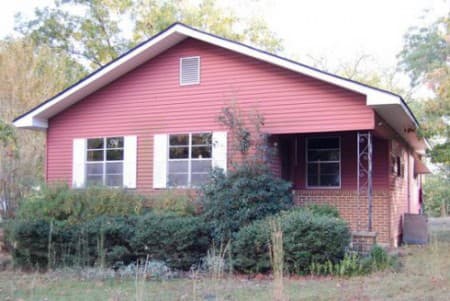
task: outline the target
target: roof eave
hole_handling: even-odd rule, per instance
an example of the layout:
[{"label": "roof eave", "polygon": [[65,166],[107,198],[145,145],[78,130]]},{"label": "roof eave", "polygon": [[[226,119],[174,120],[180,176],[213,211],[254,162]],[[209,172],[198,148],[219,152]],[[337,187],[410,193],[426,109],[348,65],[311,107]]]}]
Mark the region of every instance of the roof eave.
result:
[{"label": "roof eave", "polygon": [[[399,106],[402,110],[402,114],[415,129],[419,127],[418,122],[401,97],[390,92],[376,88],[331,74],[255,48],[250,46],[195,29],[180,23],[176,23],[149,40],[137,46],[123,55],[57,95],[14,120],[14,126],[25,128],[44,129],[48,127],[48,119],[90,94],[104,86],[148,60],[183,40],[189,37],[239,53],[313,78],[365,95],[368,107],[379,108],[385,106]],[[398,133],[402,135],[401,128]]]}]

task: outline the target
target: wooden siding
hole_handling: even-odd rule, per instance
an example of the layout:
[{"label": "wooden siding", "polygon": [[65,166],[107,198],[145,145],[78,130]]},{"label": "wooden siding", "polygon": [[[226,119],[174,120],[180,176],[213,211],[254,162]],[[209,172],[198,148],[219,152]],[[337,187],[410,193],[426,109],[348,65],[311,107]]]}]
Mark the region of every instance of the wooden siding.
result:
[{"label": "wooden siding", "polygon": [[[192,39],[188,39],[108,85],[49,120],[46,176],[48,181],[61,181],[71,182],[72,158],[72,139],[79,138],[124,135],[137,135],[138,145],[137,187],[142,193],[151,190],[152,182],[153,134],[160,133],[195,132],[219,130],[225,130],[217,121],[217,117],[224,106],[234,102],[245,112],[258,111],[265,116],[265,131],[272,133],[312,133],[357,130],[374,128],[374,111],[365,106],[365,96],[305,76]],[[197,85],[179,86],[179,63],[180,57],[201,56],[201,83]]]}]

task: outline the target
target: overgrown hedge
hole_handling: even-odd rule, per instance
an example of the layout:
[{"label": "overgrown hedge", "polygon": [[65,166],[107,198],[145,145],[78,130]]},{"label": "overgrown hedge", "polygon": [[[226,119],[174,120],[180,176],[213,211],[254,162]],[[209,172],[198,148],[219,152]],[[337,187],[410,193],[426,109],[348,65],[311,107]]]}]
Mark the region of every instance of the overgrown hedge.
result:
[{"label": "overgrown hedge", "polygon": [[73,224],[92,220],[100,216],[128,216],[140,214],[142,210],[145,198],[133,192],[121,189],[110,189],[102,187],[91,187],[84,189],[71,189],[65,184],[57,184],[49,186],[43,186],[40,191],[35,192],[20,202],[17,214],[17,218],[25,220],[34,220],[61,221]]},{"label": "overgrown hedge", "polygon": [[[274,218],[280,223],[283,234],[283,241],[285,268],[292,273],[304,274],[308,273],[312,262],[318,263],[322,263],[330,261],[336,263],[344,257],[346,248],[350,241],[350,232],[346,223],[341,219],[333,217],[315,215],[307,210],[301,209],[297,209],[280,214]],[[234,267],[239,271],[247,273],[263,273],[269,271],[271,267],[269,254],[270,230],[269,222],[271,218],[256,221],[250,225],[244,227],[237,233],[232,247],[234,260]]]},{"label": "overgrown hedge", "polygon": [[143,217],[138,219],[134,234],[131,240],[131,246],[135,251],[137,256],[142,258],[148,254],[153,259],[163,261],[170,267],[180,269],[187,270],[193,265],[199,263],[200,259],[205,256],[210,245],[209,229],[202,217],[181,217],[171,214],[158,215],[156,214],[148,214]]},{"label": "overgrown hedge", "polygon": [[84,190],[70,190],[67,185],[45,188],[22,202],[16,219],[10,222],[7,231],[15,265],[26,268],[52,268],[62,266],[94,266],[113,267],[116,263],[126,264],[147,258],[165,262],[170,268],[186,270],[201,262],[215,239],[217,244],[232,241],[232,263],[238,271],[251,273],[266,272],[271,269],[269,254],[270,229],[267,223],[269,219],[277,219],[281,225],[284,241],[285,266],[289,272],[306,273],[313,262],[318,266],[324,262],[334,263],[342,259],[350,237],[348,227],[338,216],[337,210],[329,206],[312,206],[293,210],[289,183],[273,176],[266,167],[244,164],[225,174],[215,170],[211,181],[201,189],[201,205],[204,211],[195,217],[196,208],[191,205],[189,197],[180,194],[166,193],[151,200],[152,208],[145,213],[142,207],[144,200],[141,196],[122,190],[95,187]]},{"label": "overgrown hedge", "polygon": [[205,256],[209,245],[209,231],[200,217],[182,217],[171,214],[160,214],[148,213],[140,216],[124,217],[99,217],[93,220],[80,224],[70,224],[66,222],[54,222],[43,220],[17,220],[9,225],[9,234],[13,247],[12,253],[15,265],[26,268],[42,268],[72,265],[88,266],[95,265],[112,266],[118,262],[127,264],[140,258],[144,259],[148,256],[152,259],[164,261],[171,268],[187,270],[193,265],[199,263],[201,258]]}]

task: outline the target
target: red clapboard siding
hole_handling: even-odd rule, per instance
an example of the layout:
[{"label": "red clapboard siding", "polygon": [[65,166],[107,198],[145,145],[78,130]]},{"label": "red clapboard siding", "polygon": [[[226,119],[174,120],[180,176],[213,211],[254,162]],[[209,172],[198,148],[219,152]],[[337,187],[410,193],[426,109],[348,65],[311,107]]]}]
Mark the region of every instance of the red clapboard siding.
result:
[{"label": "red clapboard siding", "polygon": [[[222,107],[234,102],[245,112],[257,111],[265,116],[264,130],[271,133],[307,133],[345,131],[360,129],[374,129],[374,112],[365,105],[365,96],[227,50],[192,39],[187,39],[107,86],[101,89],[49,120],[49,127],[47,133],[47,181],[61,180],[70,182],[72,169],[72,139],[77,138],[123,135],[138,135],[138,190],[144,192],[151,189],[152,181],[153,135],[157,133],[170,133],[221,130],[225,129],[216,121]],[[179,86],[179,58],[187,56],[201,56],[201,81],[199,85]]]}]

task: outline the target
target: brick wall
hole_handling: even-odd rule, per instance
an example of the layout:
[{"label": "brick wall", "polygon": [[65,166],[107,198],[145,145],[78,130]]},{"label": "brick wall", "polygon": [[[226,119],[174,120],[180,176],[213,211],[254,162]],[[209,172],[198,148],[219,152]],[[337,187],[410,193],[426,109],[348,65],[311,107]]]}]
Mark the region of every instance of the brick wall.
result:
[{"label": "brick wall", "polygon": [[[297,205],[318,204],[328,204],[334,206],[339,210],[341,217],[347,221],[352,231],[366,231],[368,228],[368,208],[367,197],[361,196],[358,202],[357,191],[331,190],[294,190],[294,200]],[[373,192],[372,214],[373,218],[372,223],[372,231],[377,232],[377,243],[388,245],[392,245],[390,230],[390,216],[389,212],[390,208],[389,203],[391,193],[387,190],[383,190]]]},{"label": "brick wall", "polygon": [[[408,161],[410,156],[405,147],[401,144],[394,140],[391,141],[391,157],[389,179],[389,184],[391,193],[390,214],[391,212],[390,223],[392,234],[393,245],[396,246],[401,242],[402,230],[402,219],[405,212],[406,214],[410,210],[408,202],[408,176],[410,176],[408,170]],[[395,166],[397,158],[400,158],[399,166]],[[397,171],[399,167],[401,171]]]}]

